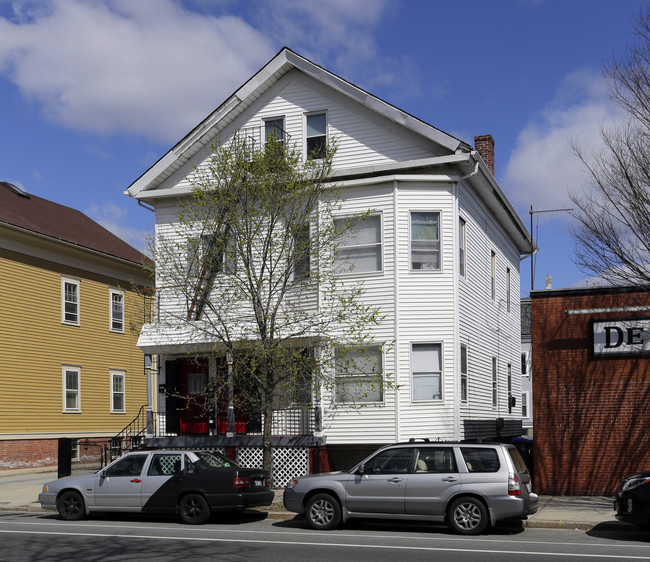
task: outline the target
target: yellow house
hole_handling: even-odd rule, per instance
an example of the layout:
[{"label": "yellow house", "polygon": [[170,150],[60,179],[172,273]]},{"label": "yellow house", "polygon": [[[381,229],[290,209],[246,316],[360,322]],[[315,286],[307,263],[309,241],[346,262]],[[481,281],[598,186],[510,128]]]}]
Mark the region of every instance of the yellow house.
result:
[{"label": "yellow house", "polygon": [[0,341],[0,469],[56,465],[58,438],[72,438],[73,447],[81,439],[106,440],[116,435],[136,417],[141,407],[147,405],[148,385],[143,353],[135,346],[146,312],[146,301],[141,289],[150,284],[142,265],[145,256],[78,211],[26,193],[12,184],[0,181]]}]

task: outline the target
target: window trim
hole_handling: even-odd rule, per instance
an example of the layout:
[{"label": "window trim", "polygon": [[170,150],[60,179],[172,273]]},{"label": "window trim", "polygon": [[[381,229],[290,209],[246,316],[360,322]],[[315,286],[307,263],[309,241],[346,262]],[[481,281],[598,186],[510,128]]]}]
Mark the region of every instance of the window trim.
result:
[{"label": "window trim", "polygon": [[[81,367],[72,365],[62,365],[62,387],[63,413],[81,413]],[[68,389],[67,382],[67,372],[75,372],[77,376],[77,385],[76,389]],[[72,408],[68,408],[67,403],[67,396],[69,390],[76,393],[76,407]]]},{"label": "window trim", "polygon": [[[384,245],[385,247],[384,236],[383,211],[368,214],[364,221],[374,217],[379,217],[379,242],[372,244],[359,244],[352,246],[347,246],[339,245],[334,252],[334,266],[336,269],[337,257],[343,248],[355,248],[362,247],[379,246],[379,250],[380,268],[376,270],[364,271],[356,271],[352,267],[349,271],[337,272],[336,275],[342,277],[362,276],[371,275],[380,275],[384,273]],[[347,214],[332,217],[336,227],[336,221],[345,220],[354,215]]]},{"label": "window trim", "polygon": [[[416,341],[410,343],[410,372],[411,394],[411,403],[438,403],[444,401],[444,388],[443,384],[444,376],[444,345],[442,341]],[[414,397],[414,390],[415,386],[414,379],[414,370],[413,349],[417,346],[425,346],[430,345],[439,346],[440,352],[440,365],[439,378],[440,398],[429,398],[422,399]],[[434,370],[427,373],[436,373]],[[425,372],[421,372],[418,374],[425,374]]]},{"label": "window trim", "polygon": [[[78,279],[67,277],[61,277],[61,323],[66,325],[79,326],[80,324],[80,280]],[[66,303],[71,301],[66,301],[66,283],[76,287],[76,321],[66,319]]]},{"label": "window trim", "polygon": [[[311,263],[312,253],[311,236],[312,228],[310,223],[306,222],[300,227],[298,231],[294,232],[292,236],[292,244],[293,246],[291,254],[291,280],[296,283],[304,281],[308,281],[311,277]],[[305,235],[306,232],[307,256],[301,256],[303,260],[296,259],[295,250],[294,250],[297,239],[301,236]],[[302,273],[301,275],[297,275],[298,272]]]},{"label": "window trim", "polygon": [[282,137],[276,140],[283,143],[287,141],[286,122],[286,115],[279,115],[272,117],[266,117],[262,119],[263,123],[264,135],[264,145],[268,144],[267,131],[267,123],[281,121],[283,125],[279,128],[282,132]]},{"label": "window trim", "polygon": [[[126,413],[126,372],[121,370],[109,370],[110,378],[110,386],[111,390],[110,397],[110,409],[111,413],[117,413],[122,414]],[[120,393],[116,392],[114,382],[116,377],[121,377],[122,381],[122,387],[123,389],[121,393],[122,397],[122,409],[115,409],[114,406],[115,402],[114,401],[115,395]]]},{"label": "window trim", "polygon": [[459,217],[459,243],[458,241],[459,252],[458,256],[459,262],[459,276],[465,280],[467,277],[467,221],[463,217]]},{"label": "window trim", "polygon": [[521,375],[527,377],[531,376],[530,375],[529,360],[529,352],[527,351],[522,351],[521,354]]},{"label": "window trim", "polygon": [[367,346],[367,352],[374,350],[378,353],[379,366],[379,375],[375,375],[381,378],[382,389],[380,389],[381,399],[379,400],[356,400],[348,401],[338,400],[337,383],[339,379],[351,379],[356,377],[364,379],[368,379],[374,376],[371,374],[338,374],[336,371],[336,358],[335,360],[334,371],[335,377],[334,384],[335,386],[334,391],[333,402],[335,406],[344,407],[357,403],[360,404],[365,404],[370,406],[375,405],[381,405],[385,403],[384,380],[384,370],[385,360],[383,347],[379,344],[372,344]]},{"label": "window trim", "polygon": [[508,266],[506,269],[506,311],[509,313],[511,310],[511,270]]},{"label": "window trim", "polygon": [[[408,220],[409,230],[408,236],[409,244],[409,272],[439,273],[443,271],[442,232],[443,232],[442,223],[442,218],[443,214],[441,209],[409,209],[409,222]],[[413,268],[413,233],[412,235],[413,226],[412,217],[414,213],[429,213],[438,215],[438,246],[437,248],[439,264],[438,268],[430,269],[419,269]]]},{"label": "window trim", "polygon": [[329,141],[329,117],[328,112],[325,108],[321,110],[312,111],[304,113],[304,151],[305,161],[310,160],[317,160],[322,159],[322,157],[316,158],[310,158],[308,146],[308,138],[318,138],[315,136],[308,136],[308,118],[312,116],[321,115],[325,116],[325,135],[318,135],[318,137],[325,136],[325,150],[326,152]]},{"label": "window trim", "polygon": [[[123,290],[115,289],[110,288],[109,293],[109,331],[117,333],[125,333],[125,293]],[[114,295],[121,296],[121,301],[122,309],[121,328],[114,327],[114,322],[113,297]]]}]

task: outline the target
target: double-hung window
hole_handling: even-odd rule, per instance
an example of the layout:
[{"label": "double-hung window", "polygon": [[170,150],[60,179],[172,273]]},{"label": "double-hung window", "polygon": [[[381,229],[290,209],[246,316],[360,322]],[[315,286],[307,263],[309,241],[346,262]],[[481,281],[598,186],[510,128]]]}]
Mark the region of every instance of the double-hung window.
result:
[{"label": "double-hung window", "polygon": [[337,353],[335,365],[336,377],[335,402],[340,403],[361,402],[359,403],[383,402],[382,363],[382,352],[380,347],[371,347],[363,351],[351,351],[343,355]]},{"label": "double-hung window", "polygon": [[468,349],[465,344],[461,344],[460,351],[460,371],[461,375],[460,386],[461,402],[468,402]]},{"label": "double-hung window", "polygon": [[527,418],[529,417],[528,406],[528,399],[529,395],[528,392],[522,392],[522,410],[521,414],[522,418]]},{"label": "double-hung window", "polygon": [[327,116],[325,112],[320,112],[306,115],[306,150],[308,159],[318,159],[326,157],[327,145]]},{"label": "double-hung window", "polygon": [[466,221],[460,217],[459,222],[459,274],[462,278],[466,276]]},{"label": "double-hung window", "polygon": [[237,269],[236,256],[234,238],[230,234],[228,229],[224,229],[217,234],[202,234],[199,238],[189,240],[188,252],[189,272],[191,276],[198,278],[222,273],[234,275]]},{"label": "double-hung window", "polygon": [[110,290],[110,331],[124,332],[124,292],[117,290]]},{"label": "double-hung window", "polygon": [[491,251],[490,275],[490,285],[491,299],[494,300],[496,299],[496,253],[493,251]]},{"label": "double-hung window", "polygon": [[271,119],[267,119],[264,121],[265,133],[265,143],[268,144],[271,139],[281,143],[285,141],[284,118],[275,118]]},{"label": "double-hung window", "polygon": [[62,323],[78,325],[80,321],[79,305],[80,299],[80,284],[78,280],[62,278]]},{"label": "double-hung window", "polygon": [[492,356],[492,406],[496,409],[498,402],[498,386],[497,365],[497,358]]},{"label": "double-hung window", "polygon": [[439,270],[441,261],[440,258],[440,212],[411,212],[410,217],[411,270]]},{"label": "double-hung window", "polygon": [[122,372],[110,372],[111,380],[111,411],[121,413],[125,411],[125,374]]},{"label": "double-hung window", "polygon": [[364,273],[382,271],[381,215],[371,215],[363,220],[359,221],[350,228],[346,225],[349,219],[343,218],[334,220],[335,227],[342,232],[335,257],[335,268],[338,273]]},{"label": "double-hung window", "polygon": [[78,412],[81,410],[80,403],[80,368],[69,366],[63,366],[63,408],[64,412]]},{"label": "double-hung window", "polygon": [[442,345],[437,343],[412,344],[411,360],[412,370],[412,383],[413,387],[412,394],[413,400],[437,400],[442,399]]},{"label": "double-hung window", "polygon": [[306,223],[295,228],[293,235],[292,261],[293,275],[293,281],[299,281],[308,279],[310,275],[310,231],[309,224]]}]

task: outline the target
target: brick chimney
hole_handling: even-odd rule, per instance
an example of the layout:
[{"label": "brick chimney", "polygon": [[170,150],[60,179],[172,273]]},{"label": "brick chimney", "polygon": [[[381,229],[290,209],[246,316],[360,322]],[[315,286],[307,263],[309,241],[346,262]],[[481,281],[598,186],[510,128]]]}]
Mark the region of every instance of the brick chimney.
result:
[{"label": "brick chimney", "polygon": [[494,140],[491,135],[487,135],[475,136],[475,149],[479,154],[493,175],[495,174],[494,161]]}]

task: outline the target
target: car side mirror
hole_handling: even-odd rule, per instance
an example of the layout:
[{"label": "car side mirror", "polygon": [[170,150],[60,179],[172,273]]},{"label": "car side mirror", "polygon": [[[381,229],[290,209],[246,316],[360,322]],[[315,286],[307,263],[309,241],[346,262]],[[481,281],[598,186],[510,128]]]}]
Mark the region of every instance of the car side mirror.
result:
[{"label": "car side mirror", "polygon": [[359,475],[363,475],[366,473],[365,469],[365,465],[366,464],[362,463],[358,466],[357,472]]},{"label": "car side mirror", "polygon": [[102,469],[99,474],[101,478],[106,478],[107,475],[106,470],[107,469]]}]

